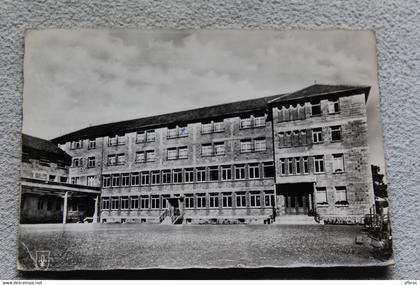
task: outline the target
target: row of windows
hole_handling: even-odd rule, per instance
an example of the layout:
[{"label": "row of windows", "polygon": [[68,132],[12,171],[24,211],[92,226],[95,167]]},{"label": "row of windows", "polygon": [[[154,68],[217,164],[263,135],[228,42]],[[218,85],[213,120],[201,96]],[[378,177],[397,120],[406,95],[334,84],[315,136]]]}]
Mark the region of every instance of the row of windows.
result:
[{"label": "row of windows", "polygon": [[[241,153],[264,151],[266,150],[266,138],[257,138],[255,139],[240,140],[240,147]],[[225,142],[221,142],[215,142],[207,144],[202,144],[201,149],[201,155],[204,157],[218,155],[225,155]],[[180,147],[167,148],[167,160],[188,159],[188,146],[182,146]],[[156,161],[155,150],[136,151],[135,162],[139,163]],[[107,165],[121,165],[126,163],[126,155],[122,152],[117,154],[109,154],[107,158]],[[73,158],[72,163],[72,167],[83,167],[83,158]],[[92,168],[96,166],[95,157],[87,157],[87,167]]]},{"label": "row of windows", "polygon": [[[89,186],[96,186],[95,180],[95,176],[86,176],[86,185]],[[75,177],[71,177],[70,183],[73,184],[81,185],[82,183],[81,181],[82,177],[80,176],[73,176]]]},{"label": "row of windows", "polygon": [[103,187],[115,187],[138,186],[168,184],[191,183],[199,182],[226,181],[251,179],[270,178],[274,177],[274,166],[273,162],[267,162],[263,163],[243,164],[232,165],[214,166],[190,168],[185,168],[161,170],[157,170],[107,175],[103,175]]},{"label": "row of windows", "polygon": [[[348,204],[347,194],[347,190],[345,186],[336,186],[335,189],[335,204],[341,205],[345,205]],[[328,205],[327,191],[326,187],[317,187],[316,190],[316,201],[318,205]]]},{"label": "row of windows", "polygon": [[[297,104],[296,107],[291,105],[287,108],[283,106],[278,112],[278,118],[279,122],[285,121],[302,120],[306,119],[307,115],[311,117],[320,116],[322,115],[321,101],[316,103],[309,103],[311,108],[307,108],[303,105]],[[333,101],[329,100],[327,103],[327,114],[335,114],[340,112],[340,105],[339,100]]]},{"label": "row of windows", "polygon": [[[320,143],[324,142],[324,133],[322,128],[315,128],[313,129],[308,129],[298,130],[283,132],[278,132],[279,142],[279,147],[285,147],[298,146],[305,145],[313,143]],[[341,126],[330,126],[329,129],[331,140],[333,142],[340,141],[342,137],[341,135],[342,129],[341,131]]]},{"label": "row of windows", "polygon": [[[258,191],[252,191],[250,192],[222,193],[209,193],[185,194],[184,201],[184,208],[187,209],[222,208],[242,208],[251,207],[255,208],[264,207],[273,207],[275,204],[275,200],[274,191],[266,191],[262,192]],[[102,197],[102,210],[135,210],[142,209],[146,210],[153,209],[167,209],[169,205],[167,199],[169,195],[143,195],[139,196],[106,197]]]},{"label": "row of windows", "polygon": [[[265,126],[266,122],[266,115],[261,116],[252,116],[240,119],[240,129],[244,129],[256,127],[260,127]],[[201,128],[201,133],[205,134],[217,132],[225,132],[225,125],[224,121],[211,121],[207,123],[202,123]],[[188,125],[183,125],[179,126],[168,128],[167,139],[185,137],[189,135],[189,129]],[[136,143],[153,142],[156,140],[156,135],[155,130],[149,130],[145,131],[141,131],[136,133]],[[126,139],[125,135],[117,135],[108,138],[108,146],[112,146],[123,145],[126,143]],[[83,148],[83,140],[78,140],[70,142],[70,149],[79,149]],[[96,148],[96,140],[95,139],[91,140],[88,140],[88,148],[92,149]]]},{"label": "row of windows", "polygon": [[[313,171],[315,173],[325,173],[325,166],[324,155],[309,157],[297,157],[281,158],[279,162],[280,166],[280,175],[294,175],[309,174],[310,170],[309,164],[312,159]],[[335,173],[344,172],[344,157],[342,153],[338,154],[332,154],[333,160],[333,172]]]}]

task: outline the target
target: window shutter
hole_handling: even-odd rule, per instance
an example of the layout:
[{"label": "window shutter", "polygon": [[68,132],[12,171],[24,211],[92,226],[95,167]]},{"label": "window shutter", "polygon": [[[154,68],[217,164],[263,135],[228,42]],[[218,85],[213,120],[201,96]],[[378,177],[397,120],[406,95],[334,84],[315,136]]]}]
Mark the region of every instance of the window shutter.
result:
[{"label": "window shutter", "polygon": [[335,113],[335,109],[334,102],[328,101],[328,113]]},{"label": "window shutter", "polygon": [[283,134],[278,134],[279,144],[279,148],[283,148],[284,146],[285,133],[281,133]]}]

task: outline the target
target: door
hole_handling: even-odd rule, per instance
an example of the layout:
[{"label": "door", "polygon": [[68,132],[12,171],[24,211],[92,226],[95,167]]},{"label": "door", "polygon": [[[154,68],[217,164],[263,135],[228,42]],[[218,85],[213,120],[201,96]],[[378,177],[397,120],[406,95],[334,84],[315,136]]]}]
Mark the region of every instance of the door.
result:
[{"label": "door", "polygon": [[304,215],[308,214],[309,206],[309,199],[308,194],[303,194],[305,195],[285,195],[285,202],[286,214],[287,214],[294,215],[292,214],[300,215]]}]

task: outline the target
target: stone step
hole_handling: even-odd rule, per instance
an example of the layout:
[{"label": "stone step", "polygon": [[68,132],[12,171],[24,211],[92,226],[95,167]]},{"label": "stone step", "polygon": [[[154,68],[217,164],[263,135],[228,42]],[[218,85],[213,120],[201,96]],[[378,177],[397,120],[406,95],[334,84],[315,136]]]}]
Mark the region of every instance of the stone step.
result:
[{"label": "stone step", "polygon": [[312,224],[314,225],[319,224],[315,221],[314,217],[305,215],[285,215],[283,216],[277,216],[276,219],[273,224],[282,225],[293,225],[298,224],[296,225],[305,224]]}]

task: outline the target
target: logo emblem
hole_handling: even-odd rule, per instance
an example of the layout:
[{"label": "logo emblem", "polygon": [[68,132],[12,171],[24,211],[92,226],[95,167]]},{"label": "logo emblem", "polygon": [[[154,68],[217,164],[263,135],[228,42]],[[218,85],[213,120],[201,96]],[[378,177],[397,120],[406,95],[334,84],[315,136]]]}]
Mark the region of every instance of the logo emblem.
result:
[{"label": "logo emblem", "polygon": [[50,259],[50,251],[36,251],[36,262],[39,269],[46,269],[49,267]]}]

